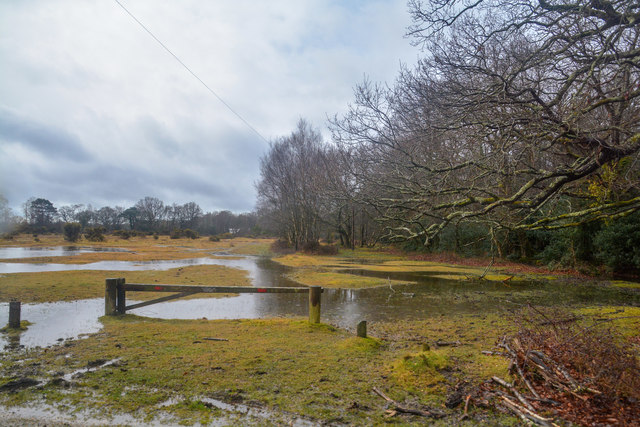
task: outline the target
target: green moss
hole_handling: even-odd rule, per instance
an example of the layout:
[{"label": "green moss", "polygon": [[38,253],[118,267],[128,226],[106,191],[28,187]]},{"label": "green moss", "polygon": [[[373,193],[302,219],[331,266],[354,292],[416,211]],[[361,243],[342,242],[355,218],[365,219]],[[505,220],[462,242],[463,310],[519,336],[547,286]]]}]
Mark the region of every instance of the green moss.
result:
[{"label": "green moss", "polygon": [[348,274],[335,271],[321,271],[305,269],[300,269],[287,276],[293,280],[304,285],[311,286],[321,286],[327,288],[345,288],[350,289],[367,288],[394,285],[401,285],[411,283],[402,281]]},{"label": "green moss", "polygon": [[8,325],[0,329],[0,332],[5,333],[15,333],[15,332],[19,333],[28,329],[28,326],[32,325],[32,323],[26,320],[21,320],[19,328],[15,328],[11,327]]},{"label": "green moss", "polygon": [[611,286],[617,287],[619,288],[636,289],[640,289],[640,283],[636,282],[625,281],[619,280],[614,280],[610,282]]}]

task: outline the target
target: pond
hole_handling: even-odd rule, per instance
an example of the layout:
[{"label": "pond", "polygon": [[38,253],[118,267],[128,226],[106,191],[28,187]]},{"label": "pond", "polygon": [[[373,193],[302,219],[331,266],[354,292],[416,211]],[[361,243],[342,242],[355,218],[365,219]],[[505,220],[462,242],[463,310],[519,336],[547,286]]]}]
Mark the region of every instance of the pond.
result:
[{"label": "pond", "polygon": [[40,257],[51,257],[74,256],[82,253],[99,252],[130,252],[125,249],[117,248],[83,247],[75,246],[57,246],[55,247],[4,247],[0,248],[0,259],[20,259]]},{"label": "pond", "polygon": [[[486,312],[518,308],[526,304],[575,306],[585,304],[640,305],[640,292],[592,284],[546,281],[506,284],[502,282],[476,281],[453,281],[429,277],[429,273],[384,273],[392,279],[400,278],[415,282],[408,285],[362,289],[325,289],[322,298],[322,322],[353,330],[358,321],[365,320],[370,322],[425,318],[429,316],[456,313],[481,314]],[[215,319],[275,317],[280,316],[306,316],[308,312],[308,298],[306,294],[242,294],[225,298],[205,298],[173,301],[132,310],[132,314],[151,317],[188,319],[199,318]],[[101,326],[97,318],[104,312],[104,299],[98,299],[40,304],[22,304],[22,318],[33,323],[21,336],[19,341],[10,342],[6,336],[0,334],[0,348],[19,345],[28,347],[52,345],[60,339],[72,338],[98,331]],[[239,259],[227,258],[166,261],[155,263],[130,263],[132,268],[141,265],[145,268],[173,268],[186,261],[227,266],[247,270],[252,283],[257,286],[300,286],[286,277],[287,268],[266,258],[248,256]],[[0,326],[8,323],[8,303],[0,304]],[[117,270],[127,270],[121,262],[96,263]],[[352,273],[374,276],[381,273],[359,270]]]}]

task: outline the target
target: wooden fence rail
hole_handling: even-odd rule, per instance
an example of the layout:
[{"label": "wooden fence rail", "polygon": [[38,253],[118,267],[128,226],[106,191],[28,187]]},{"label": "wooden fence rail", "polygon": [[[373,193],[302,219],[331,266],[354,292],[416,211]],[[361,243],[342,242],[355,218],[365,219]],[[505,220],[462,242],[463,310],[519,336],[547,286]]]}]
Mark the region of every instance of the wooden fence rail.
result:
[{"label": "wooden fence rail", "polygon": [[[124,278],[117,278],[113,279],[106,279],[105,292],[105,315],[125,314],[129,310],[175,299],[199,293],[309,293],[309,323],[320,323],[321,297],[323,290],[321,286],[301,287],[246,287],[212,286],[175,285],[167,284],[148,284],[126,283]],[[126,291],[145,292],[170,292],[174,294],[131,305],[126,305]]]}]

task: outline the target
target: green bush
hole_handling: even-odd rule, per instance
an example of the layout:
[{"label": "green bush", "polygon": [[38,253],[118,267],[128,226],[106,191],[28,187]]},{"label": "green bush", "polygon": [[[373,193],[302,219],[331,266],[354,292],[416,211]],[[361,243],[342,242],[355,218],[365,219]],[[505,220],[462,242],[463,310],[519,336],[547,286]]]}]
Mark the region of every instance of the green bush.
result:
[{"label": "green bush", "polygon": [[634,214],[610,223],[597,233],[594,240],[594,244],[596,252],[596,257],[611,270],[616,271],[640,270],[640,214]]},{"label": "green bush", "polygon": [[104,232],[105,234],[105,228],[101,226],[97,226],[95,227],[90,227],[86,229],[85,230],[84,235],[87,240],[95,242],[104,241],[105,239]]},{"label": "green bush", "polygon": [[64,239],[70,242],[75,242],[79,240],[81,236],[82,227],[80,223],[76,222],[71,223],[65,223],[63,227]]},{"label": "green bush", "polygon": [[188,238],[192,239],[196,239],[199,238],[199,234],[195,231],[190,229],[184,229],[183,231],[183,235]]},{"label": "green bush", "polygon": [[175,229],[171,232],[170,237],[171,239],[188,238],[192,239],[196,239],[200,236],[199,235],[198,233],[190,229]]}]

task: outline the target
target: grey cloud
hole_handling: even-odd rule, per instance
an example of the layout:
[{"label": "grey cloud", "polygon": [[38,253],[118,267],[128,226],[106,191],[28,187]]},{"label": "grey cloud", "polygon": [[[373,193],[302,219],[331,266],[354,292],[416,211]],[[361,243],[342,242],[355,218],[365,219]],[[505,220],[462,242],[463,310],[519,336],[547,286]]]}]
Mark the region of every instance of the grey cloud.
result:
[{"label": "grey cloud", "polygon": [[4,142],[17,143],[37,151],[50,158],[61,158],[70,159],[79,162],[89,159],[89,154],[84,148],[79,140],[72,134],[64,130],[51,125],[42,123],[20,116],[5,108],[0,108],[0,140]]}]

